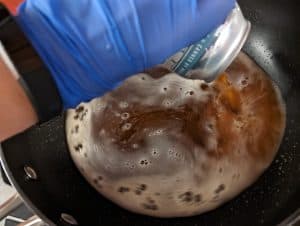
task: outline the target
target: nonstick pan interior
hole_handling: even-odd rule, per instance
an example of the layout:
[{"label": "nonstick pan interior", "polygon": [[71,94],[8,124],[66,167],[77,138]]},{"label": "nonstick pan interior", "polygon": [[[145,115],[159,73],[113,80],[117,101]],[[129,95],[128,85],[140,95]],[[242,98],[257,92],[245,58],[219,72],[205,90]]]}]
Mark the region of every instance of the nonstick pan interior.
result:
[{"label": "nonstick pan interior", "polygon": [[[174,219],[159,219],[134,214],[120,208],[105,199],[89,186],[79,173],[70,158],[66,144],[64,130],[64,115],[42,125],[33,128],[7,141],[2,144],[3,151],[2,155],[7,172],[14,184],[34,208],[47,218],[59,225],[66,225],[61,218],[62,212],[72,215],[80,225],[92,226],[96,225],[151,226],[177,226],[181,225],[190,226],[236,226],[277,225],[299,208],[300,202],[300,83],[300,2],[296,0],[241,0],[239,3],[245,15],[252,23],[253,28],[249,39],[244,49],[272,78],[281,88],[287,107],[287,126],[284,138],[278,154],[272,165],[259,179],[256,183],[236,198],[214,211],[194,217]],[[24,166],[30,166],[35,170],[38,176],[36,180],[29,179],[24,172]]]}]

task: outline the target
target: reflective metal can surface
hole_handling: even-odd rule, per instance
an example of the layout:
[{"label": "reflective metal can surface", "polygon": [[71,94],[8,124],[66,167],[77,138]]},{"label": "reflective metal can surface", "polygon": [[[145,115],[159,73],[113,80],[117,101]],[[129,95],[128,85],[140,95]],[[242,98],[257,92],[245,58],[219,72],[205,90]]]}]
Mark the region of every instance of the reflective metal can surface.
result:
[{"label": "reflective metal can surface", "polygon": [[165,64],[169,69],[187,78],[194,78],[195,75],[200,76],[196,78],[211,81],[228,67],[236,57],[245,43],[250,32],[251,26],[250,22],[246,20],[239,6],[235,7],[227,18],[225,22],[214,31],[209,34],[203,39],[193,45],[185,48],[168,59]]}]

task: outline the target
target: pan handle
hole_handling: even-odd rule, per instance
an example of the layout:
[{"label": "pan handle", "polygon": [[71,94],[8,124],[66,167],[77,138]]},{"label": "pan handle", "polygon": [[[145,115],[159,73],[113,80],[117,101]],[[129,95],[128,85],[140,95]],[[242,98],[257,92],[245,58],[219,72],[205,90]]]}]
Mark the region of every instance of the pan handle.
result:
[{"label": "pan handle", "polygon": [[23,202],[22,200],[17,193],[16,193],[12,195],[7,201],[0,205],[0,222],[3,219],[11,212],[21,205]]},{"label": "pan handle", "polygon": [[36,216],[33,216],[27,220],[17,225],[20,226],[49,226],[46,224],[39,218],[35,215]]},{"label": "pan handle", "polygon": [[300,221],[300,209],[299,209],[295,211],[291,216],[286,219],[281,223],[276,226],[295,226],[299,225]]}]

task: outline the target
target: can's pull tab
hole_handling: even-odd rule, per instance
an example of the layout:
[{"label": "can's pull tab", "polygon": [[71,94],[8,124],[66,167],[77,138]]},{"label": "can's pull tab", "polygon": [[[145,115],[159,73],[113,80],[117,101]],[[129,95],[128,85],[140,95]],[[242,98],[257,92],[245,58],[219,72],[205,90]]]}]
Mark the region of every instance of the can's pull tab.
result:
[{"label": "can's pull tab", "polygon": [[241,50],[249,35],[251,26],[250,22],[245,19],[239,6],[235,7],[227,18],[225,22],[214,31],[209,34],[203,39],[195,44],[185,48],[168,59],[165,64],[169,69],[187,78],[199,79],[203,79],[207,81],[212,81],[220,74],[225,71],[227,67],[231,64]]}]

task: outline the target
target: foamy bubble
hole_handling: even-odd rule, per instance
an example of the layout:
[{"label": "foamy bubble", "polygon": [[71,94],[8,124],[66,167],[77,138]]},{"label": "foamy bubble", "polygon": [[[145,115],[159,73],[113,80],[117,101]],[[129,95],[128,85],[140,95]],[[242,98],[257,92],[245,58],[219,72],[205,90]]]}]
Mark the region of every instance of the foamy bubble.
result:
[{"label": "foamy bubble", "polygon": [[214,133],[215,127],[214,129],[215,126],[213,122],[207,122],[205,126],[208,131],[212,133],[213,131]]},{"label": "foamy bubble", "polygon": [[173,156],[175,152],[175,149],[171,148],[168,150],[168,154],[171,156]]},{"label": "foamy bubble", "polygon": [[159,154],[159,149],[157,148],[152,148],[151,153],[153,157],[158,157],[160,153]]},{"label": "foamy bubble", "polygon": [[185,96],[193,96],[195,93],[195,91],[191,90],[189,90],[185,92]]},{"label": "foamy bubble", "polygon": [[123,131],[130,130],[132,126],[132,124],[130,123],[125,123],[122,127],[122,129]]},{"label": "foamy bubble", "polygon": [[121,114],[121,118],[122,120],[126,120],[129,119],[130,115],[129,113],[125,112]]}]

